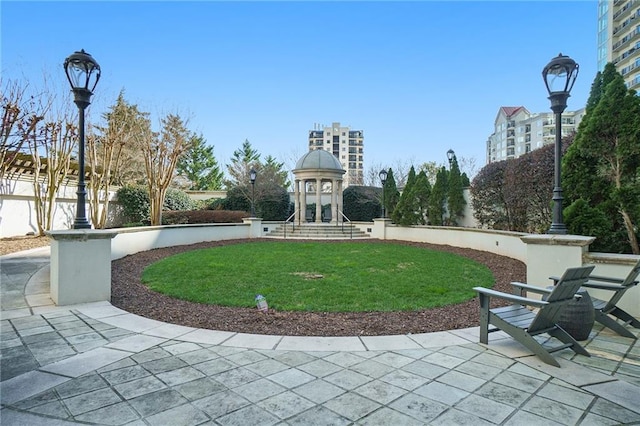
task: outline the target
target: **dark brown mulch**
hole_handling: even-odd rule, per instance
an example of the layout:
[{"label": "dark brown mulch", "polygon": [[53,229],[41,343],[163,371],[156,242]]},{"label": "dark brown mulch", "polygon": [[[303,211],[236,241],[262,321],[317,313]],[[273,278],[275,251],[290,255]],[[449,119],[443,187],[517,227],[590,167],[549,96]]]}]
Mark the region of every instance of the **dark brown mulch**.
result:
[{"label": "dark brown mulch", "polygon": [[[477,297],[467,302],[440,308],[407,312],[328,313],[322,312],[282,312],[271,310],[267,313],[261,313],[255,308],[234,308],[196,303],[174,299],[152,291],[141,283],[140,278],[145,267],[165,257],[190,250],[263,240],[230,240],[164,248],[138,253],[112,262],[112,304],[129,312],[166,322],[199,328],[259,334],[304,336],[370,336],[432,332],[477,326],[479,321],[479,306]],[[455,247],[402,241],[366,240],[383,244],[400,244],[446,251],[464,256],[484,264],[493,272],[496,282],[494,289],[511,293],[510,281],[525,281],[526,266],[520,261],[486,252]]]}]

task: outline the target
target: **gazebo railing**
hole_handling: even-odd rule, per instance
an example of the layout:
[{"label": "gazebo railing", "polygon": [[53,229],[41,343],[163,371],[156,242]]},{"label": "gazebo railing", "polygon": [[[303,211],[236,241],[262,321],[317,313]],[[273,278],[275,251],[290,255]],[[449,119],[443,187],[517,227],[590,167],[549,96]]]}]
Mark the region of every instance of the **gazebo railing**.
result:
[{"label": "gazebo railing", "polygon": [[344,219],[341,221],[339,221],[341,225],[342,232],[344,233],[344,226],[345,220],[349,223],[350,235],[351,240],[353,237],[353,225],[351,224],[351,220],[341,211],[338,210],[339,215]]},{"label": "gazebo railing", "polygon": [[296,213],[298,213],[298,211],[294,211],[294,213],[289,216],[284,222],[283,224],[284,228],[284,238],[286,238],[286,237],[287,224],[290,220],[292,224],[292,232],[295,232],[295,219],[291,220],[291,219],[295,217]]}]

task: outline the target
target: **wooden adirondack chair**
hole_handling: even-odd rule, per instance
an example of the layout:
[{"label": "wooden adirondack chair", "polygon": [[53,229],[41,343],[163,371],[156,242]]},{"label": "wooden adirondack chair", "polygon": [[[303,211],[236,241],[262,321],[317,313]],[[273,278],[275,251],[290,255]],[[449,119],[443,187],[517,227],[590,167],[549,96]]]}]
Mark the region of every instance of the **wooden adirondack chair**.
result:
[{"label": "wooden adirondack chair", "polygon": [[[515,295],[480,287],[473,288],[479,293],[480,309],[480,342],[488,345],[488,333],[500,330],[504,331],[526,347],[546,363],[557,367],[561,367],[551,353],[567,348],[571,348],[574,352],[587,356],[591,356],[573,337],[557,325],[557,321],[565,305],[573,300],[582,284],[586,282],[595,266],[588,266],[567,269],[554,288],[550,290],[516,282],[512,283]],[[545,347],[534,338],[544,332],[559,340],[564,344],[554,347]],[[509,306],[490,309],[491,298],[498,298],[514,302]],[[519,296],[524,291],[547,295],[546,301]],[[530,310],[528,306],[538,308],[537,311]],[[489,329],[489,323],[496,328]]]},{"label": "wooden adirondack chair", "polygon": [[[630,325],[635,328],[640,328],[640,321],[622,309],[616,306],[626,291],[638,284],[638,277],[640,274],[640,259],[624,279],[607,277],[603,276],[590,275],[589,280],[582,285],[581,287],[612,291],[614,293],[609,300],[601,300],[591,296],[595,312],[595,320],[622,336],[637,339],[637,337],[626,328],[625,325]],[[554,281],[554,285],[558,281],[558,277],[551,277]],[[622,320],[623,324],[617,321]]]}]

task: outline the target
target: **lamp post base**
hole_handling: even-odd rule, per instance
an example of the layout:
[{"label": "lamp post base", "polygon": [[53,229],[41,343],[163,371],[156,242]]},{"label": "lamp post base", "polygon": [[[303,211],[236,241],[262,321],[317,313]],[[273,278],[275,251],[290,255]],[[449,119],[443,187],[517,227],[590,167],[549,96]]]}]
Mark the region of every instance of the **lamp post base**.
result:
[{"label": "lamp post base", "polygon": [[548,232],[548,234],[561,234],[565,235],[568,234],[568,230],[564,223],[552,223],[550,228]]},{"label": "lamp post base", "polygon": [[84,220],[80,219],[76,219],[74,222],[73,227],[73,229],[91,229],[91,225],[85,218]]}]

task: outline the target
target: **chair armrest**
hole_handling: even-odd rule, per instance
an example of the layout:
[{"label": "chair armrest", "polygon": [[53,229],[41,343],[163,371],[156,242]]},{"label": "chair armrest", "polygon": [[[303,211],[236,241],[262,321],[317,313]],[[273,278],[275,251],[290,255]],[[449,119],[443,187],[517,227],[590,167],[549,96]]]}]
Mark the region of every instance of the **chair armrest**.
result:
[{"label": "chair armrest", "polygon": [[482,287],[474,287],[473,289],[480,294],[485,296],[498,298],[510,301],[519,304],[530,306],[540,307],[544,306],[548,304],[548,302],[540,300],[527,298],[507,293],[505,293]]},{"label": "chair armrest", "polygon": [[584,283],[583,282],[582,287],[597,289],[613,291],[617,291],[622,290],[629,287],[627,287],[616,284],[603,283],[588,281]]},{"label": "chair armrest", "polygon": [[524,290],[539,294],[549,294],[553,291],[552,290],[530,285],[524,283],[516,282],[511,282],[511,285],[516,289]]},{"label": "chair armrest", "polygon": [[[589,280],[600,281],[619,284],[625,281],[623,280],[625,279],[608,277],[603,276],[589,275]],[[560,279],[561,278],[556,276],[552,276],[548,278],[552,280],[553,280],[553,286],[557,285],[557,284]]]},{"label": "chair armrest", "polygon": [[603,276],[593,275],[589,275],[589,280],[602,281],[613,283],[620,283],[624,282],[624,278],[616,278]]},{"label": "chair armrest", "polygon": [[531,285],[525,283],[517,282],[511,282],[510,284],[514,287],[541,294],[548,294],[552,292],[552,291],[553,290]]}]

